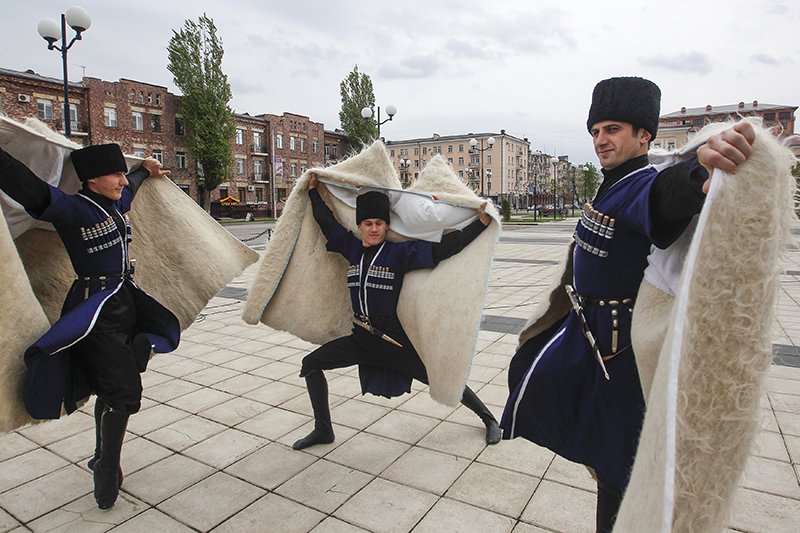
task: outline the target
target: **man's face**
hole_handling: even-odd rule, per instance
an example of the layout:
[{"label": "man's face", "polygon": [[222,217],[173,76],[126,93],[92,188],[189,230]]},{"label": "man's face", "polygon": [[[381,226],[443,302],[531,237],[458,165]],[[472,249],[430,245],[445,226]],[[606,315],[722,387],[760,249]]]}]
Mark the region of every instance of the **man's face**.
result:
[{"label": "man's face", "polygon": [[599,122],[593,125],[591,131],[595,151],[598,156],[602,169],[611,170],[635,157],[646,154],[651,136],[652,135],[641,127],[634,135],[633,127],[630,123],[607,120]]},{"label": "man's face", "polygon": [[360,231],[363,245],[366,246],[374,246],[382,243],[385,239],[388,228],[388,224],[383,219],[375,218],[362,220],[359,224],[358,227]]},{"label": "man's face", "polygon": [[89,190],[113,200],[120,200],[122,193],[122,189],[128,185],[128,181],[124,172],[116,172],[87,180],[87,186]]}]

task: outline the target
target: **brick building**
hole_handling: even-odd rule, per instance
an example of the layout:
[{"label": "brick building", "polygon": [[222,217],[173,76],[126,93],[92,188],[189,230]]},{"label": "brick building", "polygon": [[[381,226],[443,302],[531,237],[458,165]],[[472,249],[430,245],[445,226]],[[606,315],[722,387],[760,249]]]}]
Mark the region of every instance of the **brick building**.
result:
[{"label": "brick building", "polygon": [[[117,142],[126,153],[141,157],[154,156],[172,173],[171,178],[179,187],[196,200],[202,200],[202,175],[186,146],[185,128],[179,112],[180,97],[169,92],[166,87],[123,78],[114,83],[86,76],[81,82],[69,82],[72,140],[85,145]],[[284,202],[300,175],[308,168],[333,163],[348,152],[346,137],[340,130],[325,132],[323,124],[294,113],[253,115],[235,113],[236,131],[231,141],[233,160],[232,179],[211,192],[212,205],[220,199],[229,196],[266,214],[280,213]],[[35,116],[55,130],[63,133],[63,80],[39,75],[32,71],[22,72],[0,68],[0,112],[18,121]]]},{"label": "brick building", "polygon": [[685,145],[690,137],[704,126],[711,123],[733,121],[743,117],[755,116],[762,119],[766,127],[771,127],[775,129],[775,134],[782,138],[792,136],[795,131],[795,113],[798,107],[786,105],[761,103],[755,99],[752,103],[739,102],[738,104],[689,108],[683,107],[679,110],[661,116],[659,120],[659,132],[652,146],[669,150],[677,149]]}]

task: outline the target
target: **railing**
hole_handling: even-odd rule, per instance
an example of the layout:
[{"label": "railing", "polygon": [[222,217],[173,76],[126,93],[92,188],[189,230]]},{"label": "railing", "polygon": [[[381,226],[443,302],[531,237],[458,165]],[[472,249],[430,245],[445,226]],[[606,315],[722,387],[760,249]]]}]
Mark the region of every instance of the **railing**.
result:
[{"label": "railing", "polygon": [[267,150],[265,145],[252,145],[251,148],[251,153],[267,154]]}]

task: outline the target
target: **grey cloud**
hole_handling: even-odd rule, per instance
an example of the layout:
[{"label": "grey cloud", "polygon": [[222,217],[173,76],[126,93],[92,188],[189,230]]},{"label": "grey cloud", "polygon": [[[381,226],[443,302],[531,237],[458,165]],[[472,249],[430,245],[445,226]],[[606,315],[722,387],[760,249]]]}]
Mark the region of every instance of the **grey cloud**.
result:
[{"label": "grey cloud", "polygon": [[418,55],[403,59],[395,63],[384,64],[378,70],[378,76],[389,79],[396,78],[421,78],[435,74],[442,69],[441,62],[435,57],[431,55]]},{"label": "grey cloud", "polygon": [[772,56],[768,54],[763,53],[753,54],[750,58],[752,61],[773,66],[781,65],[781,61]]},{"label": "grey cloud", "polygon": [[713,67],[711,62],[707,56],[700,52],[689,52],[672,56],[667,56],[659,55],[640,59],[640,63],[649,66],[682,73],[691,73],[701,75],[706,75],[710,73]]},{"label": "grey cloud", "polygon": [[470,41],[461,39],[449,39],[444,45],[444,51],[449,52],[452,57],[479,59],[492,59],[496,54],[491,50],[489,46],[482,46],[476,45],[474,41]]}]

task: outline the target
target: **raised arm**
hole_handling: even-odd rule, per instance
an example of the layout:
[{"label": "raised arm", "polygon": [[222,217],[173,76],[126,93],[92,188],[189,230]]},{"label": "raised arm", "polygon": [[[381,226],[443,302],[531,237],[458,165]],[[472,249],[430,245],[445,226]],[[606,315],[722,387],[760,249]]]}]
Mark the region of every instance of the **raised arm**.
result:
[{"label": "raised arm", "polygon": [[308,192],[312,205],[312,211],[315,219],[326,238],[330,238],[331,234],[338,223],[333,213],[322,198],[316,188],[318,181],[316,176],[311,176],[307,186]]},{"label": "raised arm", "polygon": [[28,167],[0,148],[0,189],[21,205],[32,214],[38,214],[45,210],[50,202],[50,193],[48,185],[37,177]]},{"label": "raised arm", "polygon": [[478,219],[473,222],[461,230],[454,231],[443,235],[441,241],[433,244],[432,251],[434,262],[436,264],[460,252],[471,242],[491,223],[492,219],[485,211],[487,203],[484,201],[478,209]]},{"label": "raised arm", "polygon": [[145,158],[137,169],[129,173],[126,177],[129,183],[128,187],[133,198],[145,179],[149,177],[160,178],[167,177],[172,173],[162,168],[161,162],[154,158]]}]

